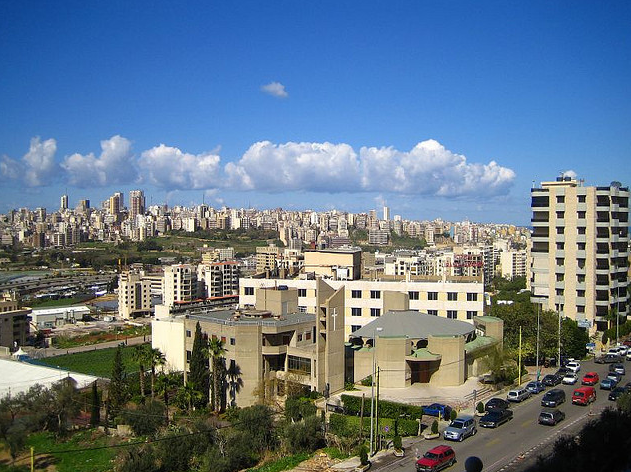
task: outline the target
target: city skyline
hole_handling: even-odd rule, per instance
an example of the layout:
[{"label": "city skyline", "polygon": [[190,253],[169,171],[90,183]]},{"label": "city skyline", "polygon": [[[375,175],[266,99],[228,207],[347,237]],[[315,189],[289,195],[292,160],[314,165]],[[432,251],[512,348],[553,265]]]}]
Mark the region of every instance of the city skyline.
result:
[{"label": "city skyline", "polygon": [[387,206],[407,219],[430,220],[437,218],[529,225],[530,187],[566,172],[593,185],[608,185],[613,179],[628,185],[631,180],[626,162],[630,142],[631,95],[625,80],[631,68],[624,46],[631,9],[629,5],[546,4],[512,5],[501,3],[401,3],[396,9],[372,1],[359,8],[326,2],[316,5],[246,2],[235,5],[173,5],[157,1],[151,9],[115,2],[90,7],[22,2],[0,6],[0,57],[7,66],[0,89],[0,189],[0,214],[17,207],[57,207],[61,194],[69,193],[72,207],[86,197],[96,204],[117,191],[144,190],[148,204],[190,205],[204,201],[212,206],[358,211]]}]

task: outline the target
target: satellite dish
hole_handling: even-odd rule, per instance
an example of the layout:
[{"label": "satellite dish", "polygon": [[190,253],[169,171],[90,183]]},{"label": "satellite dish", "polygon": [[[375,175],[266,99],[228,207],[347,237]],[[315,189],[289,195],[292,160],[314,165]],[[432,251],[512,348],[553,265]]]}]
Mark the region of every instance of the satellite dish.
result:
[{"label": "satellite dish", "polygon": [[617,188],[621,188],[622,186],[621,182],[617,181],[612,181],[610,185],[610,187]]}]

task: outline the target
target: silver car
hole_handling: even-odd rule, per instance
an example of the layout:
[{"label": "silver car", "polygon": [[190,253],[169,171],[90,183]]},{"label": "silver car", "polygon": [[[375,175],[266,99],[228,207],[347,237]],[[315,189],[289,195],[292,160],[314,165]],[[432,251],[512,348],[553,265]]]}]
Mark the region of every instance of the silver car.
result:
[{"label": "silver car", "polygon": [[444,430],[443,435],[445,440],[462,441],[467,437],[475,435],[477,432],[477,428],[475,420],[472,416],[466,415],[458,417],[451,422],[448,427]]}]

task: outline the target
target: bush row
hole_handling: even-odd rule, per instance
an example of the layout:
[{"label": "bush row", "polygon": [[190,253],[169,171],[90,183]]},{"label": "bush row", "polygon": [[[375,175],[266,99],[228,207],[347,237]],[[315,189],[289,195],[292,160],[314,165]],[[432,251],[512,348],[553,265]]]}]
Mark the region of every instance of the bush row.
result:
[{"label": "bush row", "polygon": [[[402,416],[416,419],[421,417],[423,413],[422,407],[400,403],[387,401],[383,400],[379,400],[378,405],[379,416],[382,418],[399,418]],[[341,397],[346,414],[356,416],[360,415],[361,409],[362,398],[357,396],[345,395],[343,394]],[[364,406],[364,415],[370,408],[370,400],[366,399]]]},{"label": "bush row", "polygon": [[[399,419],[383,418],[379,418],[379,431],[382,436],[389,438],[393,438],[395,434],[395,420],[397,425],[398,433],[401,436],[414,436],[418,434],[418,424],[417,420],[400,418]],[[329,421],[329,430],[336,435],[343,437],[357,436],[360,431],[360,418],[356,416],[352,416],[337,414],[331,414]],[[364,436],[370,435],[370,416],[365,416],[363,420],[362,430]]]}]

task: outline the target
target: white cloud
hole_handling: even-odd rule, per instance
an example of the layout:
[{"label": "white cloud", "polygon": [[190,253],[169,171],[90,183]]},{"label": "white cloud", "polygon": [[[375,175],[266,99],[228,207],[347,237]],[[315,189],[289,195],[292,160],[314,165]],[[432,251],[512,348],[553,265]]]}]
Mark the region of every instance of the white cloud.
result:
[{"label": "white cloud", "polygon": [[228,185],[236,188],[269,192],[303,191],[328,192],[342,192],[359,190],[359,163],[356,154],[350,145],[342,144],[302,142],[298,143],[290,142],[278,145],[264,140],[252,145],[237,163],[228,163],[225,167]]},{"label": "white cloud", "polygon": [[131,148],[131,141],[118,135],[116,135],[109,139],[101,141],[101,154],[97,157],[92,153],[85,155],[77,153],[67,156],[61,166],[66,171],[68,182],[72,185],[83,188],[90,187],[103,187],[116,184],[130,183],[136,180],[137,174]]},{"label": "white cloud", "polygon": [[22,177],[25,185],[29,187],[35,187],[52,184],[53,182],[51,178],[55,176],[58,170],[58,166],[55,162],[55,155],[57,148],[57,144],[55,139],[49,139],[41,142],[39,137],[35,137],[31,139],[29,150],[20,160],[12,159],[7,156],[2,156],[0,163],[0,172],[5,177],[12,179],[18,179]]},{"label": "white cloud", "polygon": [[212,153],[206,153],[195,155],[183,152],[177,148],[161,144],[142,153],[138,163],[144,178],[150,183],[160,188],[185,190],[194,189],[206,189],[219,186],[219,171],[220,157]]},{"label": "white cloud", "polygon": [[410,152],[399,151],[391,147],[361,147],[360,152],[360,160],[362,164],[362,188],[367,191],[393,192],[405,194],[433,195],[447,197],[466,196],[491,196],[506,194],[515,177],[514,170],[499,166],[494,160],[486,164],[468,163],[465,156],[451,152],[434,139],[418,143]]},{"label": "white cloud", "polygon": [[577,174],[575,171],[571,170],[567,170],[562,173],[563,177],[570,177],[571,179],[575,179],[577,178]]},{"label": "white cloud", "polygon": [[268,94],[278,98],[287,98],[289,95],[285,88],[283,84],[279,82],[271,82],[271,83],[261,86],[261,91]]}]

